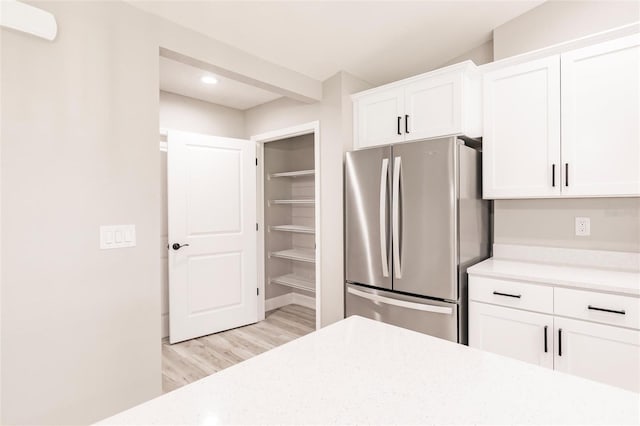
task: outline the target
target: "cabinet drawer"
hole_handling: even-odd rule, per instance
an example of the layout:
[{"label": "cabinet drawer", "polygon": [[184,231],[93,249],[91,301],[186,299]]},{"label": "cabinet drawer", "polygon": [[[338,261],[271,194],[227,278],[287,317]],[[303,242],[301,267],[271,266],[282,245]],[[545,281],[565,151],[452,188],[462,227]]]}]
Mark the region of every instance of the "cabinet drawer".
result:
[{"label": "cabinet drawer", "polygon": [[555,306],[554,313],[559,315],[619,326],[628,327],[636,329],[640,329],[640,299],[638,298],[587,291],[559,288],[554,289]]},{"label": "cabinet drawer", "polygon": [[546,313],[553,313],[553,288],[514,281],[474,276],[469,276],[469,299],[476,301]]}]

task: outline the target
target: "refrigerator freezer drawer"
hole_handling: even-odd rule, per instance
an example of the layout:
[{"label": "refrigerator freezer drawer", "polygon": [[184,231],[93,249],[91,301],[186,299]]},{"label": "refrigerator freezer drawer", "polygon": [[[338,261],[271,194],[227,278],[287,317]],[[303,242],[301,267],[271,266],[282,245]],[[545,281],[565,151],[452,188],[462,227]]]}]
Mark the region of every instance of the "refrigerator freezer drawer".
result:
[{"label": "refrigerator freezer drawer", "polygon": [[346,306],[346,316],[357,315],[391,324],[423,333],[455,342],[458,342],[458,311],[459,307],[457,304],[423,299],[355,285],[347,283],[345,296]]}]

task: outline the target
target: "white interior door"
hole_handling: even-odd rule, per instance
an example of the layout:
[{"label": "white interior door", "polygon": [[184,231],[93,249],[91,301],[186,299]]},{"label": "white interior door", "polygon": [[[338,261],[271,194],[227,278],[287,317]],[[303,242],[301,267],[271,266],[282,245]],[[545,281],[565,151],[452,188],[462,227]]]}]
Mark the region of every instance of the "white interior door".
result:
[{"label": "white interior door", "polygon": [[175,131],[168,131],[168,190],[170,343],[177,342],[252,323],[257,321],[256,171],[255,160],[255,145],[252,141],[218,137]]}]

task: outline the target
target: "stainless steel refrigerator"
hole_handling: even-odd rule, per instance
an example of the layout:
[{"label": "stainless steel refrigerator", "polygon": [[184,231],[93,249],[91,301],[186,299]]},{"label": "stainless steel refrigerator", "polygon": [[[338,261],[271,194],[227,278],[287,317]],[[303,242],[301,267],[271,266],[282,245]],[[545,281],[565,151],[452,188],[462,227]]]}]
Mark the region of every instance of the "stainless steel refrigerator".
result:
[{"label": "stainless steel refrigerator", "polygon": [[489,202],[481,199],[481,153],[455,137],[448,137],[347,152],[345,170],[345,263],[346,269],[345,302],[346,316],[358,315],[382,321],[460,343],[467,343],[467,268],[489,256]]}]

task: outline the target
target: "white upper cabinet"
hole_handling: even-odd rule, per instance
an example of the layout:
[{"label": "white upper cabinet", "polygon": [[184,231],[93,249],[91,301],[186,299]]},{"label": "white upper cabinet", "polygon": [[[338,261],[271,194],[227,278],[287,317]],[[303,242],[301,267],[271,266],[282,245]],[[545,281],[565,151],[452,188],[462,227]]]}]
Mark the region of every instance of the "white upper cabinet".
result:
[{"label": "white upper cabinet", "polygon": [[561,55],[562,83],[562,146],[563,172],[569,171],[563,183],[563,194],[574,196],[604,195],[611,196],[640,196],[640,34],[624,38],[572,51]]},{"label": "white upper cabinet", "polygon": [[373,93],[361,102],[356,103],[355,117],[360,117],[355,122],[354,130],[366,146],[373,146],[391,143],[400,142],[404,140],[403,125],[402,120],[404,113],[404,92],[403,87],[389,90]]},{"label": "white upper cabinet", "polygon": [[560,58],[552,57],[504,68],[485,74],[483,82],[484,100],[483,177],[484,198],[546,197],[560,194],[559,170],[560,164]]},{"label": "white upper cabinet", "polygon": [[354,147],[357,149],[393,143],[412,141],[421,139],[460,134],[474,137],[481,136],[480,89],[480,80],[473,62],[467,61],[462,63],[356,94],[352,96],[354,103]]},{"label": "white upper cabinet", "polygon": [[408,85],[405,89],[405,128],[406,140],[422,139],[442,135],[448,135],[458,133],[462,127],[462,96],[463,82],[461,73],[453,73],[426,79]]},{"label": "white upper cabinet", "polygon": [[528,198],[638,196],[640,190],[640,35],[633,35],[556,55],[487,72],[483,78],[484,100],[483,177],[483,198]]}]

